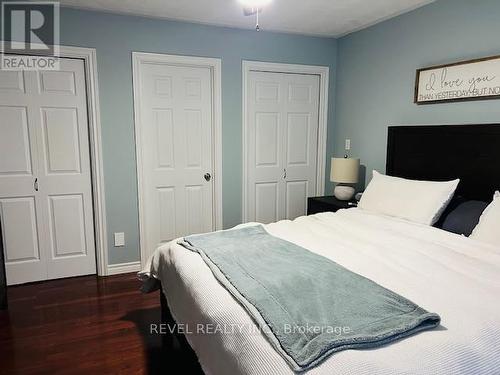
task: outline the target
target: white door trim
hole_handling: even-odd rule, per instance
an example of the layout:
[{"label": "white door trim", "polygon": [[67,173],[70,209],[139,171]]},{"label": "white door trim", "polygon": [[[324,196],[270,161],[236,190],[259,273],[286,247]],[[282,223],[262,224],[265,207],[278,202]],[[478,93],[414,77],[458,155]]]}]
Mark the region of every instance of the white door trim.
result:
[{"label": "white door trim", "polygon": [[328,113],[329,66],[318,66],[291,64],[276,63],[242,60],[242,122],[243,126],[242,133],[243,164],[242,169],[242,222],[248,222],[247,191],[247,185],[245,181],[247,174],[247,164],[248,158],[247,141],[248,135],[247,112],[247,93],[249,74],[251,71],[284,73],[305,74],[318,75],[320,79],[319,108],[319,122],[318,137],[316,194],[320,196],[324,195],[325,183],[326,152]]},{"label": "white door trim", "polygon": [[[60,52],[58,56],[66,58],[76,58],[84,60],[86,89],[87,89],[87,99],[90,153],[93,196],[94,225],[95,235],[97,274],[105,277],[108,273],[108,258],[105,201],[105,196],[103,170],[102,149],[101,128],[98,85],[96,50],[93,48],[89,48],[59,45]],[[0,44],[0,53],[4,51],[3,40]]]},{"label": "white door trim", "polygon": [[217,58],[209,58],[189,56],[173,55],[138,52],[132,52],[134,107],[135,136],[137,167],[139,222],[139,236],[141,263],[144,266],[147,259],[148,250],[144,248],[141,238],[145,238],[145,228],[143,227],[144,203],[142,199],[143,183],[144,178],[142,164],[143,159],[141,146],[142,135],[141,131],[142,127],[140,123],[140,93],[139,64],[146,62],[155,62],[177,66],[190,67],[199,67],[210,68],[212,75],[212,114],[213,118],[212,125],[213,142],[212,143],[214,193],[213,191],[214,218],[215,230],[219,230],[223,228],[222,217],[222,109],[221,86],[221,60]]}]

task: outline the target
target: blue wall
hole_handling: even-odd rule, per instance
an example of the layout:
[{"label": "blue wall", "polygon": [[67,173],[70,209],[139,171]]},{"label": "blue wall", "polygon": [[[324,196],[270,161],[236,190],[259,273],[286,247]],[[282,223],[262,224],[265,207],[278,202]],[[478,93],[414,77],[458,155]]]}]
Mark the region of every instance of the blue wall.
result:
[{"label": "blue wall", "polygon": [[500,100],[464,102],[418,106],[413,103],[415,72],[416,68],[500,54],[500,0],[441,0],[411,12],[339,39],[338,44],[336,107],[336,119],[333,137],[335,154],[343,154],[345,138],[352,139],[352,154],[361,158],[362,164],[366,165],[367,174],[371,176],[372,169],[385,170],[387,126],[392,125],[453,124],[500,122]]},{"label": "blue wall", "polygon": [[[97,50],[104,161],[109,258],[110,264],[139,260],[137,193],[132,88],[131,51],[137,51],[215,57],[222,58],[223,161],[223,219],[225,228],[241,222],[241,63],[242,59],[301,64],[325,65],[330,67],[329,117],[327,158],[334,152],[341,156],[345,138],[352,139],[353,155],[360,156],[370,175],[372,169],[385,170],[387,125],[450,124],[500,122],[500,101],[482,101],[416,106],[413,102],[415,70],[420,67],[491,55],[500,54],[500,0],[440,0],[434,3],[337,40],[275,33],[249,31],[62,8],[61,13],[61,44],[90,47]],[[127,247],[113,248],[112,233],[124,231],[126,235]]]},{"label": "blue wall", "polygon": [[[167,53],[222,58],[223,174],[223,221],[226,228],[241,222],[241,167],[242,163],[241,144],[242,131],[241,124],[241,63],[242,59],[330,66],[330,94],[328,145],[334,145],[331,137],[334,119],[334,86],[336,71],[336,40],[285,34],[249,31],[192,24],[63,8],[61,12],[61,44],[96,48],[100,97],[109,255],[109,264],[139,260],[138,236],[137,180],[136,176],[131,57],[131,51]],[[126,248],[113,248],[112,232],[125,232]],[[328,156],[334,151],[330,147]]]}]

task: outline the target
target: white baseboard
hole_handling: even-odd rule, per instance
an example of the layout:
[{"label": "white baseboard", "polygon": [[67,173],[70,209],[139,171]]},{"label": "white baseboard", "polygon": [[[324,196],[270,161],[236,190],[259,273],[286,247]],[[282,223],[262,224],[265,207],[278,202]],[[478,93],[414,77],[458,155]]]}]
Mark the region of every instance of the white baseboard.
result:
[{"label": "white baseboard", "polygon": [[112,275],[128,273],[137,272],[141,270],[141,262],[139,261],[134,261],[136,262],[121,263],[115,264],[111,264],[107,266],[107,275]]}]

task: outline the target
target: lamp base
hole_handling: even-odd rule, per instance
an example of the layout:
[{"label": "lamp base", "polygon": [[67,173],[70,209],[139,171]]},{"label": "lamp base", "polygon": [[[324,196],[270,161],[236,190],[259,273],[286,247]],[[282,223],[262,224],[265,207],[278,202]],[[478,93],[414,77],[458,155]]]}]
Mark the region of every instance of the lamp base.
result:
[{"label": "lamp base", "polygon": [[355,190],[352,186],[337,185],[334,190],[334,195],[338,200],[345,201],[351,200],[353,198],[355,191]]}]

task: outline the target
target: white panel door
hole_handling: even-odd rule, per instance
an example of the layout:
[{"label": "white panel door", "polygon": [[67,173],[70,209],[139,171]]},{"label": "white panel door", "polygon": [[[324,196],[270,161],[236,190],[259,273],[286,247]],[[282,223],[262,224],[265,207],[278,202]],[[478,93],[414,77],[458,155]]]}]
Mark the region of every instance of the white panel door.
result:
[{"label": "white panel door", "polygon": [[92,198],[85,77],[83,60],[74,59],[61,59],[61,69],[57,71],[20,72],[0,71],[0,217],[2,224],[8,285],[34,281],[96,273]]},{"label": "white panel door", "polygon": [[150,63],[142,61],[138,66],[138,84],[140,116],[139,114],[140,137],[138,144],[141,157],[142,184],[141,191],[143,206],[140,220],[144,233],[141,241],[148,254],[152,253],[158,244],[184,235],[212,231],[214,227],[212,163],[212,81],[210,68],[177,66],[166,63]]},{"label": "white panel door", "polygon": [[265,223],[273,222],[283,219],[293,219],[307,213],[307,197],[314,195],[316,190],[319,92],[319,75],[308,75],[262,72],[253,71],[249,73],[247,100],[247,181],[247,220]]}]

